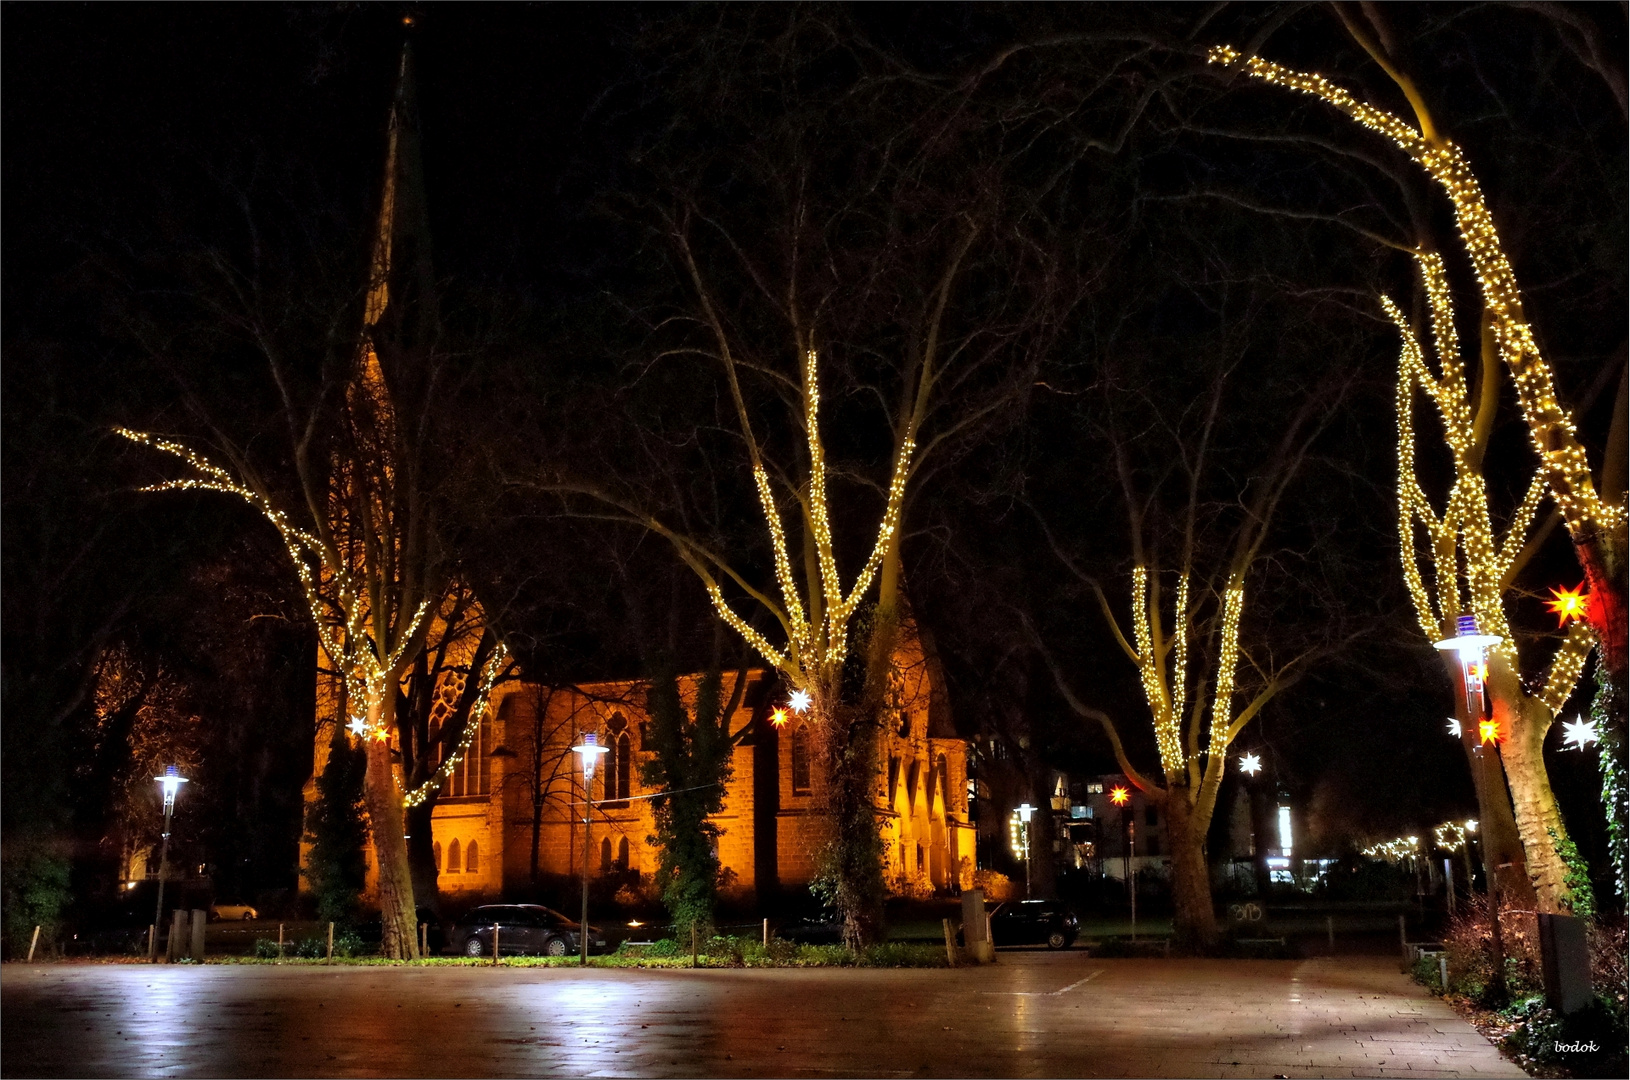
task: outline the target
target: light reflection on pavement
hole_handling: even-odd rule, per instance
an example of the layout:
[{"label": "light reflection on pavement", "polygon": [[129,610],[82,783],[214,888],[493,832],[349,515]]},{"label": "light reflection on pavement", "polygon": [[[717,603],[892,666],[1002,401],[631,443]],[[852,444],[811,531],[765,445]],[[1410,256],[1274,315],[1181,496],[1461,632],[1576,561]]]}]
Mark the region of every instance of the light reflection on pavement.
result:
[{"label": "light reflection on pavement", "polygon": [[997,966],[944,970],[617,970],[561,968],[397,968],[282,966],[6,965],[0,975],[0,1071],[6,1076],[1085,1076],[1524,1075],[1444,1006],[1398,976],[1395,960],[1344,957],[1341,961],[1094,960],[1074,953],[1006,953]]}]

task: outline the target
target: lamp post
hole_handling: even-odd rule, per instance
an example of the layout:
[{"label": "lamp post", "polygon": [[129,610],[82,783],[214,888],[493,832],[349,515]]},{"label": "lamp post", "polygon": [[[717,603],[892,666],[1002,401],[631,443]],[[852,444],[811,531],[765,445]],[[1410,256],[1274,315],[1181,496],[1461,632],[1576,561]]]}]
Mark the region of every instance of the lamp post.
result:
[{"label": "lamp post", "polygon": [[608,752],[607,748],[597,745],[597,735],[591,732],[582,733],[580,744],[571,749],[580,756],[584,780],[584,865],[582,883],[580,933],[580,966],[586,966],[588,951],[589,930],[588,921],[590,857],[591,838],[592,784],[599,756]]},{"label": "lamp post", "polygon": [[161,846],[161,857],[158,879],[157,902],[155,914],[154,946],[150,952],[156,952],[157,927],[161,926],[167,865],[167,852],[171,831],[171,824],[176,797],[181,785],[189,781],[180,776],[176,765],[168,765],[163,774],[153,778],[160,784],[163,798],[164,825]]},{"label": "lamp post", "polygon": [[1031,899],[1031,850],[1030,821],[1035,809],[1030,803],[1021,803],[1017,809],[1023,828],[1024,856],[1026,879],[1026,899]]}]

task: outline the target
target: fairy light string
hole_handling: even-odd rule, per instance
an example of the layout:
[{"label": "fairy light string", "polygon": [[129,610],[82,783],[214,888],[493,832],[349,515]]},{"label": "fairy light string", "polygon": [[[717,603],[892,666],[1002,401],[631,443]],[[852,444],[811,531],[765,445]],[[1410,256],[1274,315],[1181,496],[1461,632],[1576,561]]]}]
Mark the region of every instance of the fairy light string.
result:
[{"label": "fairy light string", "polygon": [[845,591],[838,569],[830,521],[825,454],[819,427],[819,365],[816,350],[808,350],[803,358],[804,426],[810,465],[808,485],[808,524],[816,552],[819,594],[823,599],[818,618],[812,619],[803,602],[789,556],[784,526],[767,471],[759,462],[754,465],[754,482],[771,540],[783,611],[777,612],[788,630],[788,645],[780,649],[752,627],[727,603],[718,580],[711,573],[703,573],[705,587],[716,613],[771,665],[784,673],[796,688],[820,697],[847,652],[848,624],[877,574],[899,527],[905,489],[914,463],[916,423],[911,420],[892,463],[891,478],[875,541],[851,588]]},{"label": "fairy light string", "polygon": [[1457,228],[1469,254],[1492,327],[1497,351],[1512,374],[1533,446],[1552,494],[1576,543],[1588,539],[1600,530],[1621,531],[1625,524],[1625,508],[1604,503],[1595,489],[1584,448],[1578,443],[1574,422],[1557,401],[1550,366],[1544,361],[1523,311],[1520,290],[1476,178],[1462,149],[1446,139],[1430,139],[1396,115],[1357,100],[1350,92],[1318,75],[1294,71],[1222,44],[1209,50],[1209,62],[1243,70],[1254,78],[1319,98],[1400,147],[1445,191],[1453,206]]}]

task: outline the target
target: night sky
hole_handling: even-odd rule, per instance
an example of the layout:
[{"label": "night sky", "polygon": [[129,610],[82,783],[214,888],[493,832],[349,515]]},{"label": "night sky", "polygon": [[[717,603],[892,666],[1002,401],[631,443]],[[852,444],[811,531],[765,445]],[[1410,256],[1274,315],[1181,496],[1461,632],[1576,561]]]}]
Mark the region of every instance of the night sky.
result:
[{"label": "night sky", "polygon": [[[1201,551],[1226,548],[1229,509],[1309,401],[1317,434],[1271,528],[1241,638],[1263,660],[1317,648],[1320,659],[1241,736],[1331,851],[1475,812],[1466,763],[1443,726],[1453,701],[1438,656],[1422,642],[1401,578],[1396,531],[1393,390],[1398,348],[1375,297],[1419,304],[1408,257],[1371,239],[1436,229],[1460,289],[1461,338],[1475,343],[1477,312],[1442,199],[1395,149],[1312,102],[1208,73],[1194,49],[1226,40],[1330,77],[1401,113],[1404,102],[1324,6],[1188,5],[773,7],[519,5],[415,8],[418,87],[435,270],[472,373],[449,400],[483,485],[449,534],[532,675],[565,679],[639,675],[656,651],[705,664],[715,639],[702,591],[660,542],[578,516],[519,482],[569,464],[689,513],[768,585],[770,567],[738,443],[720,435],[718,372],[693,359],[651,360],[683,338],[671,322],[693,302],[659,223],[686,204],[725,217],[773,276],[790,161],[805,169],[814,214],[829,213],[830,338],[852,358],[885,357],[909,339],[896,315],[919,294],[869,282],[899,265],[921,277],[961,214],[985,229],[954,318],[996,327],[986,390],[1017,374],[1025,389],[973,436],[948,442],[906,509],[906,587],[945,660],[960,731],[1006,742],[1035,768],[1114,772],[1107,741],[1066,707],[1028,625],[1058,660],[1079,697],[1117,717],[1142,765],[1155,759],[1134,668],[1109,638],[1093,594],[1048,542],[1103,584],[1124,626],[1132,559],[1117,454],[1154,497],[1149,528],[1171,537],[1177,441],[1194,440],[1212,391],[1221,403]],[[113,424],[198,435],[204,411],[269,439],[270,390],[241,339],[202,326],[189,275],[206,254],[286,282],[285,301],[343,310],[361,284],[404,10],[397,5],[4,5],[4,612],[6,828],[64,829],[83,852],[106,827],[114,752],[95,743],[86,673],[117,642],[180,675],[204,724],[199,808],[256,823],[210,834],[199,857],[245,867],[244,890],[291,884],[302,768],[309,770],[312,642],[280,547],[261,522],[221,499],[140,495],[154,468],[108,435]],[[1564,400],[1598,464],[1625,361],[1626,165],[1623,71],[1592,67],[1591,40],[1622,64],[1626,29],[1621,5],[1558,5],[1574,24],[1534,11],[1454,4],[1387,6],[1398,48],[1479,173]],[[872,530],[888,449],[876,437],[878,363],[854,358],[835,376],[829,428],[845,476],[839,529]],[[1594,758],[1556,747],[1547,756],[1570,826],[1589,855],[1603,849]],[[1560,528],[1519,580],[1518,632],[1555,635],[1540,600],[1580,574]],[[1509,386],[1488,469],[1500,515],[1520,496],[1533,465]],[[921,170],[884,214],[855,193],[897,125]],[[747,277],[719,270],[765,357],[791,363]]]}]

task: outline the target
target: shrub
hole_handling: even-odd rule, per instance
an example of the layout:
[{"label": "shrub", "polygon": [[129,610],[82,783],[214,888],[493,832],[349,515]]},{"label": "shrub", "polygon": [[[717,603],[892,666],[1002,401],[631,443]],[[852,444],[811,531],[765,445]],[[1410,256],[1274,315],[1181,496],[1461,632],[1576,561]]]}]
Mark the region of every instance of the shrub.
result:
[{"label": "shrub", "polygon": [[[1603,995],[1598,995],[1582,1010],[1569,1016],[1560,1015],[1548,1007],[1542,995],[1526,995],[1515,1002],[1501,1014],[1518,1025],[1505,1040],[1505,1047],[1524,1065],[1563,1066],[1577,1076],[1621,1076],[1627,1073],[1626,1036],[1625,1014]],[[1597,1048],[1593,1052],[1580,1046]]]},{"label": "shrub", "polygon": [[278,959],[283,956],[284,950],[280,950],[277,942],[273,939],[263,937],[255,939],[253,955],[258,958],[265,959]]}]

